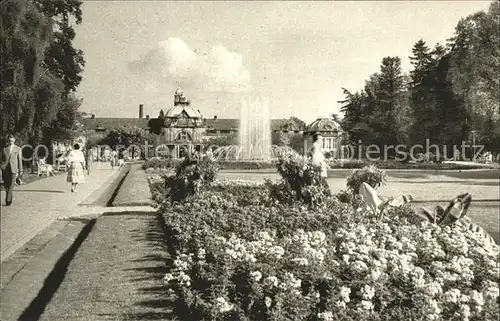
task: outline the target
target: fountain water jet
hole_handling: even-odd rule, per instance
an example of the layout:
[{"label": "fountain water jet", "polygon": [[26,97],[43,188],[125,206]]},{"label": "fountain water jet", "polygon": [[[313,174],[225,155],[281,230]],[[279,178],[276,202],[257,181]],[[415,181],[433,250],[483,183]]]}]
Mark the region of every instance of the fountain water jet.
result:
[{"label": "fountain water jet", "polygon": [[271,128],[269,111],[269,107],[267,99],[251,97],[242,98],[240,111],[239,144],[240,148],[237,159],[242,160],[269,161],[271,158]]},{"label": "fountain water jet", "polygon": [[271,161],[283,153],[296,153],[293,149],[288,146],[282,146],[272,145],[271,134],[271,125],[268,101],[262,98],[248,97],[241,100],[239,127],[239,145],[221,146],[213,151],[214,158],[219,161],[257,161],[266,162]]}]

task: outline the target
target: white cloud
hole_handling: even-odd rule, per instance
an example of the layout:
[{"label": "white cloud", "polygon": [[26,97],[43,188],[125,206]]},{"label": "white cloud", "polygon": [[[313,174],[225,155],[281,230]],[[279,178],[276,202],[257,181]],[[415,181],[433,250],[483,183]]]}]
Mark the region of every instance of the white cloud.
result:
[{"label": "white cloud", "polygon": [[142,59],[129,63],[129,69],[135,73],[142,74],[156,75],[158,81],[171,81],[175,83],[202,88],[205,90],[215,92],[247,92],[251,90],[251,76],[249,71],[243,64],[243,59],[240,54],[228,51],[224,46],[213,46],[208,54],[199,54],[193,50],[183,41],[177,38],[169,38],[164,41],[160,42],[157,47],[148,52]]}]

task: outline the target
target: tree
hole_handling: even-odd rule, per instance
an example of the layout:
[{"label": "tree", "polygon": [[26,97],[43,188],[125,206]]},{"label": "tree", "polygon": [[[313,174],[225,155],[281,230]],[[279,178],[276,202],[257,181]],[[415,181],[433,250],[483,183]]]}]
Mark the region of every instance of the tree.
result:
[{"label": "tree", "polygon": [[[138,127],[131,125],[124,125],[117,128],[110,129],[105,137],[103,142],[108,145],[109,145],[111,149],[116,149],[120,146],[126,149],[133,145],[140,146],[142,152],[145,153],[145,141],[149,144],[153,144],[157,142],[152,141],[146,141],[151,138],[151,137],[147,131]],[[132,153],[131,157],[134,158],[135,156],[135,149],[132,149]]]},{"label": "tree", "polygon": [[2,134],[9,132],[16,133],[21,142],[35,141],[40,139],[40,130],[49,124],[55,116],[52,110],[57,110],[60,97],[58,93],[62,83],[48,71],[43,64],[44,52],[50,43],[52,35],[52,24],[29,0],[7,0],[2,2],[1,19],[1,49],[2,53],[1,66],[2,83],[0,99],[0,107],[2,116],[1,127]]},{"label": "tree", "polygon": [[408,107],[405,93],[405,78],[401,70],[401,62],[399,57],[385,57],[382,61],[380,73],[373,75],[370,80],[366,83],[365,90],[368,94],[367,104],[366,120],[373,132],[370,138],[370,143],[379,145],[381,148],[385,145],[395,145],[404,142],[405,138],[405,134],[402,130],[401,122],[403,122],[402,113],[406,113]]},{"label": "tree", "polygon": [[414,68],[410,73],[411,81],[410,87],[413,88],[420,87],[424,78],[428,74],[428,69],[431,63],[432,53],[431,55],[429,47],[427,47],[426,42],[421,39],[415,43],[412,50],[413,56],[409,58]]},{"label": "tree", "polygon": [[78,118],[78,110],[81,105],[82,100],[77,98],[73,95],[68,95],[65,99],[61,101],[61,105],[59,111],[58,111],[54,121],[52,122],[51,126],[45,128],[44,136],[47,143],[54,140],[59,141],[65,141],[72,140],[76,136],[78,129],[75,122]]},{"label": "tree", "polygon": [[74,48],[72,43],[76,34],[70,23],[70,18],[74,18],[76,24],[82,23],[82,12],[81,7],[82,1],[78,0],[34,0],[34,3],[45,16],[52,20],[57,27],[53,34],[53,38],[45,54],[44,62],[46,66],[54,75],[63,80],[65,94],[76,90],[82,79],[81,75],[85,63],[83,51]]},{"label": "tree", "polygon": [[357,141],[361,139],[360,133],[355,130],[356,126],[361,122],[364,114],[364,104],[367,96],[363,92],[359,93],[357,92],[353,94],[346,89],[342,88],[343,92],[346,97],[343,101],[339,101],[338,103],[342,104],[340,110],[344,115],[343,120],[341,124],[344,131],[348,133],[352,144],[356,144]]},{"label": "tree", "polygon": [[[479,129],[481,136],[486,137],[486,143],[491,144],[490,137],[498,137],[500,124],[500,84],[498,71],[500,67],[500,36],[498,32],[500,25],[498,18],[500,11],[500,4],[495,1],[490,6],[488,12],[481,11],[460,20],[455,29],[455,35],[450,40],[450,68],[448,76],[454,94],[463,101],[468,129]],[[488,131],[490,126],[484,126],[487,122],[497,129],[492,132]]]},{"label": "tree", "polygon": [[291,119],[290,120],[294,122],[297,126],[299,128],[302,130],[304,130],[305,129],[307,125],[304,121],[297,117],[293,116],[289,118]]},{"label": "tree", "polygon": [[[66,119],[74,113],[68,113],[66,106],[73,103],[74,98],[68,95],[69,90],[75,90],[81,79],[73,75],[79,75],[82,69],[75,69],[71,62],[73,56],[81,56],[81,52],[74,54],[68,47],[75,35],[68,23],[68,15],[73,13],[77,15],[77,23],[81,22],[81,12],[75,13],[80,6],[82,2],[71,0],[49,1],[7,0],[1,3],[1,48],[2,54],[1,69],[2,83],[0,103],[0,110],[2,117],[0,133],[13,132],[18,136],[19,141],[34,144],[51,139],[43,136],[53,132],[54,126],[60,126],[53,122],[58,118]],[[59,46],[63,49],[54,52],[54,46]],[[54,61],[60,62],[56,69]],[[66,17],[58,21],[57,16]],[[79,57],[73,59],[79,62]]]}]

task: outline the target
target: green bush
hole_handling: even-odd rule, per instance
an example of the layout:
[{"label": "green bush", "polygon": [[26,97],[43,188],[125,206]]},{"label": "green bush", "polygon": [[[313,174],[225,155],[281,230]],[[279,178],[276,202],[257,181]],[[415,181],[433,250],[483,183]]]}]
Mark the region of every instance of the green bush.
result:
[{"label": "green bush", "polygon": [[381,186],[386,184],[387,180],[387,176],[385,172],[372,165],[353,171],[351,175],[347,179],[347,188],[354,194],[359,194],[359,189],[362,183],[367,183],[375,189]]},{"label": "green bush", "polygon": [[279,200],[287,200],[287,202],[294,197],[296,200],[301,201],[309,205],[318,205],[323,203],[326,197],[330,195],[330,190],[328,185],[325,180],[321,177],[321,167],[312,165],[310,157],[302,156],[294,152],[284,153],[278,157],[276,166],[283,181],[276,186],[271,183],[267,184],[270,189],[271,194],[275,196]]},{"label": "green bush", "polygon": [[165,176],[165,185],[168,189],[166,197],[173,202],[182,200],[192,195],[199,193],[204,188],[214,181],[216,177],[218,169],[214,161],[210,157],[196,154],[186,156],[183,161],[176,166],[175,171],[175,175]]}]

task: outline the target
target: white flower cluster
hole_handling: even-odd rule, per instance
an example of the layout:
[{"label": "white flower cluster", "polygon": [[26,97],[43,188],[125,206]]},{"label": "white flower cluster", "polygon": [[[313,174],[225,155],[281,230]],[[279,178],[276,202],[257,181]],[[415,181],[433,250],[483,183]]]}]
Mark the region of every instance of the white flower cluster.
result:
[{"label": "white flower cluster", "polygon": [[258,181],[247,180],[239,179],[230,180],[228,179],[216,179],[212,184],[212,186],[217,187],[232,187],[236,186],[257,187],[265,185],[262,182]]},{"label": "white flower cluster", "polygon": [[233,309],[233,305],[228,302],[227,301],[226,299],[222,297],[218,297],[215,301],[216,308],[217,308],[220,313],[225,313],[230,311]]},{"label": "white flower cluster", "polygon": [[297,249],[301,253],[303,253],[303,256],[296,258],[292,259],[292,262],[302,266],[308,265],[310,261],[321,263],[323,262],[328,251],[328,244],[326,241],[326,237],[325,233],[321,231],[307,232],[299,228],[291,238],[284,241],[292,245],[291,246]]},{"label": "white flower cluster", "polygon": [[[487,243],[478,243],[478,246],[471,247],[466,236],[458,228],[427,225],[420,228],[413,226],[401,226],[396,234],[387,223],[380,223],[375,227],[356,226],[350,229],[339,229],[334,236],[334,242],[338,244],[335,255],[341,258],[340,262],[361,280],[368,282],[362,289],[360,294],[362,299],[358,306],[359,309],[368,310],[373,308],[373,297],[376,295],[369,284],[376,281],[391,280],[413,285],[418,290],[414,299],[420,302],[429,320],[437,320],[441,318],[441,314],[446,304],[459,304],[462,317],[466,320],[473,311],[480,312],[486,300],[496,300],[499,295],[498,283],[489,280],[483,282],[482,291],[471,290],[472,281],[476,279],[475,271],[479,271],[493,280],[498,279],[499,271],[498,252],[494,253]],[[460,284],[464,289],[465,293],[458,289],[452,288],[444,293],[443,288],[449,289],[452,284]],[[342,289],[341,294],[342,302],[348,303],[347,289]]]},{"label": "white flower cluster", "polygon": [[275,259],[281,259],[285,253],[285,249],[281,246],[275,244],[276,242],[275,238],[267,232],[259,232],[257,236],[258,240],[252,241],[248,241],[237,237],[233,234],[227,239],[223,237],[217,237],[216,239],[222,247],[228,256],[237,261],[244,261],[254,263],[257,261],[257,257],[265,257]]},{"label": "white flower cluster", "polygon": [[333,316],[334,316],[332,312],[330,311],[326,311],[317,314],[318,319],[325,321],[332,321],[334,320]]},{"label": "white flower cluster", "polygon": [[158,183],[162,183],[164,182],[164,178],[160,175],[156,174],[152,174],[148,176],[149,183],[152,184]]},{"label": "white flower cluster", "polygon": [[163,279],[164,283],[168,284],[172,281],[176,281],[182,286],[190,287],[191,283],[191,277],[186,273],[190,268],[193,262],[193,255],[181,254],[174,262],[174,266],[171,272],[166,274]]}]

